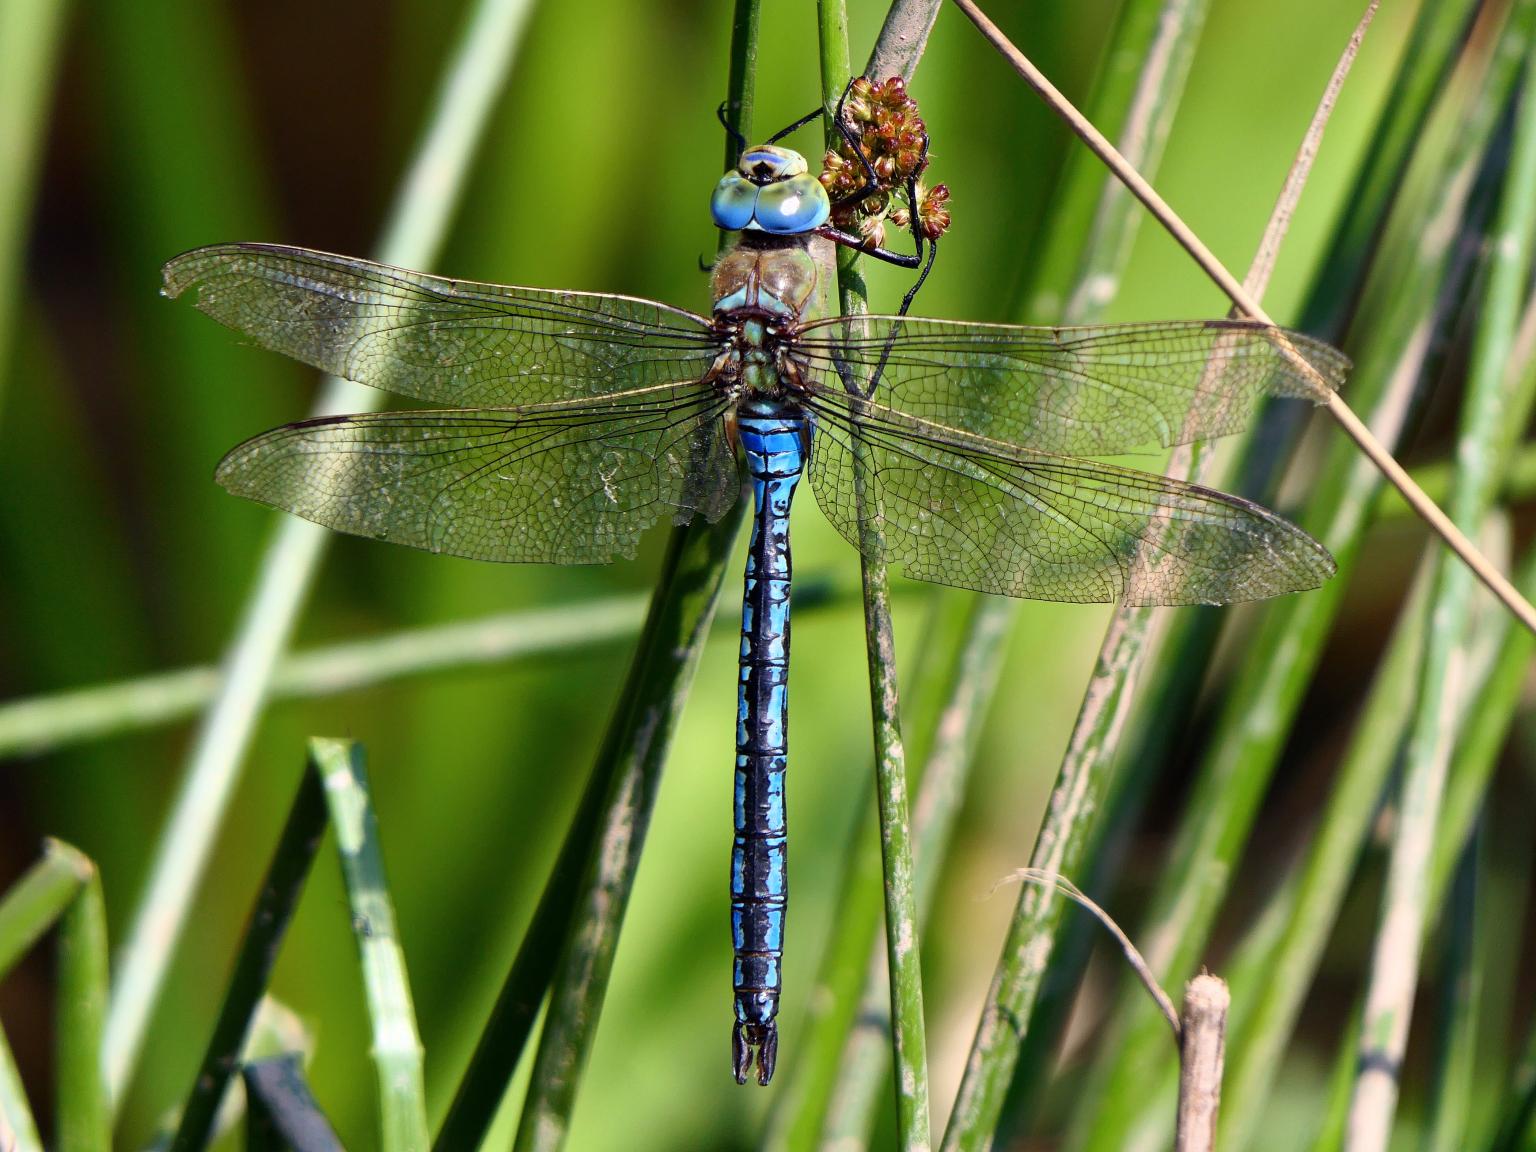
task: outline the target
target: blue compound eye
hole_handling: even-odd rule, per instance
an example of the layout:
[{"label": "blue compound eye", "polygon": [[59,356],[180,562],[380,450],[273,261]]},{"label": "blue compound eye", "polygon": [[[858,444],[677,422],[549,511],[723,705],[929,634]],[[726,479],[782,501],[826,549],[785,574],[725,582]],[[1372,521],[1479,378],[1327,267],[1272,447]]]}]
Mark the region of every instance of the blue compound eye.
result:
[{"label": "blue compound eye", "polygon": [[714,222],[720,229],[733,231],[745,229],[752,222],[759,189],[737,172],[729,172],[720,180],[711,198],[711,212]]},{"label": "blue compound eye", "polygon": [[761,229],[772,234],[788,235],[810,232],[826,222],[830,214],[830,203],[824,188],[816,178],[803,174],[765,186],[758,190],[756,220]]}]

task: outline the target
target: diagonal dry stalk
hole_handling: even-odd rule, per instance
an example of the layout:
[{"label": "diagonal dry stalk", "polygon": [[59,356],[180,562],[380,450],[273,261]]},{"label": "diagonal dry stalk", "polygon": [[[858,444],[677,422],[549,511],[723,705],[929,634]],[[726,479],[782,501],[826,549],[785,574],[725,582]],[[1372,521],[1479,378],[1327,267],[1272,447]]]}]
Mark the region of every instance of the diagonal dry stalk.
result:
[{"label": "diagonal dry stalk", "polygon": [[[1249,317],[1266,325],[1275,323],[1247,290],[1103,135],[1081,114],[971,0],[953,1],[1025,80],[1147,208],[1221,290]],[[1428,496],[1337,393],[1320,387],[1316,398],[1412,508],[1522,624],[1536,634],[1536,609]],[[1292,352],[1288,358],[1305,373],[1310,369],[1300,355]],[[1276,337],[1283,352],[1288,349],[1283,336]]]},{"label": "diagonal dry stalk", "polygon": [[[1067,748],[1031,860],[1038,870],[1052,874],[1076,867],[1095,822],[1085,816],[1097,808],[1112,766],[1120,751],[1137,679],[1152,650],[1180,642],[1166,634],[1168,618],[1153,608],[1120,605],[1106,633]],[[991,1079],[1012,1075],[1010,1060],[989,1058],[997,1033],[991,1025],[1001,1019],[1028,1018],[1035,1027],[1035,1001],[1055,929],[1048,896],[1028,889],[1021,896],[1006,950],[1020,957],[1014,973],[1004,976],[1001,967],[993,997],[979,1030],[960,1097],[983,1111]],[[1278,196],[1249,275],[1249,292],[1262,294],[1337,97],[1377,5],[1372,0],[1344,50],[1304,136],[1289,175]],[[1202,483],[1212,457],[1188,443],[1175,449],[1166,474],[1181,479]],[[1221,372],[1219,356],[1206,369],[1208,378]],[[1213,380],[1202,380],[1199,391],[1217,393]]]}]

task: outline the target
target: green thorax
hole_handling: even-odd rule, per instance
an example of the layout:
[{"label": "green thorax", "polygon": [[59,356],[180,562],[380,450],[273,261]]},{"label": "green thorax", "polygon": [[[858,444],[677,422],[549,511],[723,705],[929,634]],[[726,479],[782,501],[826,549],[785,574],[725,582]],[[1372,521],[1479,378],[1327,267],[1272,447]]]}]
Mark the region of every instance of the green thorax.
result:
[{"label": "green thorax", "polygon": [[774,394],[781,389],[776,349],[792,338],[792,329],[806,321],[831,315],[836,263],[831,242],[817,236],[770,236],[743,232],[741,241],[717,261],[712,278],[713,309],[718,320],[739,325],[740,379],[752,392]]}]

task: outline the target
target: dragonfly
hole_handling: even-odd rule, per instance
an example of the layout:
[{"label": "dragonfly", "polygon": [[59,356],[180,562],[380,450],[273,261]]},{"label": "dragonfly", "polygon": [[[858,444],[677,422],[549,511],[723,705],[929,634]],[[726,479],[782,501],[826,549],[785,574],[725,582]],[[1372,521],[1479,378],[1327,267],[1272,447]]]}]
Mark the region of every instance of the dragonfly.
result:
[{"label": "dragonfly", "polygon": [[772,143],[745,148],[710,200],[714,224],[739,238],[714,265],[709,315],[638,297],[455,280],[318,251],[261,243],[220,244],[187,252],[164,265],[164,290],[266,347],[325,371],[438,407],[319,417],[271,430],[232,449],[216,469],[227,490],[340,531],[462,557],[516,563],[593,564],[634,556],[641,534],[661,522],[716,521],[747,491],[753,515],[742,610],[730,876],[734,1007],[730,1062],[736,1081],[767,1084],[775,1071],[787,887],[785,802],[791,570],[789,509],[804,476],[824,516],[856,549],[915,578],[994,594],[1079,603],[1228,604],[1315,588],[1335,572],[1331,555],[1304,531],[1258,504],[1213,489],[1092,459],[1239,431],[1262,396],[1320,399],[1341,383],[1348,363],[1337,350],[1301,334],[1232,319],[1052,328],[880,315],[832,315],[831,239],[873,250],[871,237],[843,235],[830,220],[837,206],[800,153]]}]

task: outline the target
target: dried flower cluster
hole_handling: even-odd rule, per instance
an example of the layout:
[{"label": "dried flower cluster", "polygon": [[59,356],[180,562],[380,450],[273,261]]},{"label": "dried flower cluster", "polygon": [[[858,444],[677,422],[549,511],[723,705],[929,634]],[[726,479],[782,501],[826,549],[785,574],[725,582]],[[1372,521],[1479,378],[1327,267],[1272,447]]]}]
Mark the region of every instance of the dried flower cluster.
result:
[{"label": "dried flower cluster", "polygon": [[[914,209],[923,235],[934,240],[950,226],[949,191],[943,184],[926,187],[919,178],[928,165],[926,127],[900,76],[894,76],[877,85],[862,77],[854,80],[843,102],[843,121],[875,175],[877,191],[855,201],[848,200],[869,185],[869,172],[846,138],[825,154],[821,179],[833,203],[833,222],[840,228],[859,236],[867,245],[884,246],[887,222],[903,232],[909,229]],[[909,202],[908,181],[915,181],[915,205]]]}]

